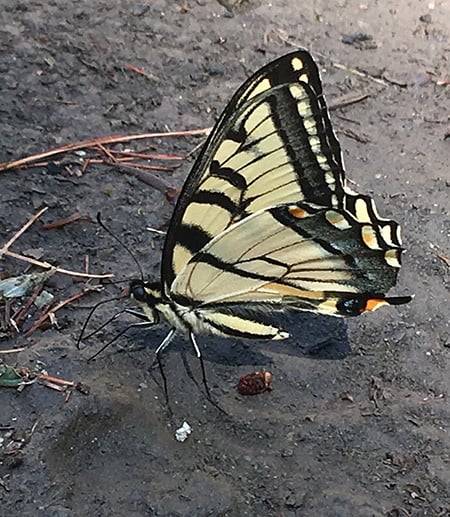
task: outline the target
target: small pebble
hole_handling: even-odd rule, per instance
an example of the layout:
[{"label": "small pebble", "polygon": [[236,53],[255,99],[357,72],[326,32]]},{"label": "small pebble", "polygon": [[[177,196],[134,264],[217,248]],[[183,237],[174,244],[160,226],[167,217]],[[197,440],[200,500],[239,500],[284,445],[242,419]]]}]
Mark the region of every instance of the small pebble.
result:
[{"label": "small pebble", "polygon": [[424,23],[431,23],[432,19],[430,14],[424,14],[426,15],[421,15],[419,18],[420,21]]},{"label": "small pebble", "polygon": [[342,38],[342,42],[345,44],[349,44],[350,45],[358,42],[369,41],[373,40],[373,36],[370,35],[362,32],[356,32],[358,33],[344,34]]},{"label": "small pebble", "polygon": [[134,4],[132,8],[132,15],[137,16],[141,16],[145,14],[148,10],[149,9],[149,5],[139,4]]},{"label": "small pebble", "polygon": [[219,63],[218,63],[210,66],[207,71],[208,71],[208,74],[212,76],[217,75],[224,75],[225,71],[225,69],[223,65]]}]

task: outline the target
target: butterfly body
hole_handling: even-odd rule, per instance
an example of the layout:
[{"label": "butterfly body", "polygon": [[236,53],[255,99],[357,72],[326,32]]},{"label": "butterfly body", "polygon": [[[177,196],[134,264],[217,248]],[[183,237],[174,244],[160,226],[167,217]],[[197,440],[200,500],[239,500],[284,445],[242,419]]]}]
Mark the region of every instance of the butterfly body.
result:
[{"label": "butterfly body", "polygon": [[160,283],[136,280],[131,283],[131,294],[142,307],[150,322],[158,322],[161,314],[174,329],[185,329],[194,341],[193,335],[203,333],[259,339],[284,339],[289,334],[266,320],[282,310],[303,310],[338,316],[355,316],[382,306],[406,303],[411,297],[388,297],[384,294],[395,285],[402,251],[399,224],[380,217],[371,198],[355,193],[347,187],[340,147],[332,129],[316,64],[306,50],[298,50],[266,65],[245,82],[233,97],[211,133],[184,185],[171,220],[163,251]]},{"label": "butterfly body", "polygon": [[[222,336],[231,336],[265,339],[283,339],[290,337],[288,333],[271,325],[265,324],[257,320],[257,311],[253,311],[244,305],[239,308],[235,305],[215,305],[214,309],[202,308],[195,308],[190,305],[184,305],[173,300],[168,299],[163,295],[160,284],[134,280],[131,285],[131,295],[141,306],[148,320],[155,323],[159,322],[161,315],[174,329],[197,334],[210,334]],[[266,314],[272,312],[275,308],[268,305],[263,309]],[[250,327],[253,333],[248,332]],[[262,305],[258,308],[262,311]]]}]

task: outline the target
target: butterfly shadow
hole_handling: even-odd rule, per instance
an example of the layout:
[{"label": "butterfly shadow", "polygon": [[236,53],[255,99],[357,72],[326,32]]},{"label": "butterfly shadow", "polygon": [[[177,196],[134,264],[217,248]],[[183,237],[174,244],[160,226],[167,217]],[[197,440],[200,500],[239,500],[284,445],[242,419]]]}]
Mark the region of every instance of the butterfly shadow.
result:
[{"label": "butterfly shadow", "polygon": [[255,341],[205,336],[199,336],[199,344],[204,360],[215,363],[233,365],[266,365],[272,363],[271,353],[281,353],[289,356],[304,357],[320,360],[341,360],[348,356],[351,350],[348,338],[346,321],[342,319],[304,312],[300,313],[285,314],[277,320],[279,326],[290,333],[290,337],[281,341]]}]

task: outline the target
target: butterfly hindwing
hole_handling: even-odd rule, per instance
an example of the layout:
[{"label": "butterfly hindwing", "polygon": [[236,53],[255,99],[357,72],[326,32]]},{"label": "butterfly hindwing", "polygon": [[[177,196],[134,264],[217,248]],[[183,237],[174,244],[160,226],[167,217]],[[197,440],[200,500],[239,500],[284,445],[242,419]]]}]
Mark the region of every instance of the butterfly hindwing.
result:
[{"label": "butterfly hindwing", "polygon": [[332,314],[351,315],[338,303],[342,299],[351,300],[363,292],[375,296],[396,284],[396,268],[391,267],[392,262],[399,259],[401,251],[381,242],[369,248],[364,239],[372,238],[376,233],[373,225],[361,223],[349,213],[341,210],[318,207],[304,203],[295,205],[281,205],[255,213],[239,222],[220,234],[193,257],[180,273],[172,286],[171,293],[174,300],[200,308],[204,307],[240,303],[270,303],[286,307]]}]

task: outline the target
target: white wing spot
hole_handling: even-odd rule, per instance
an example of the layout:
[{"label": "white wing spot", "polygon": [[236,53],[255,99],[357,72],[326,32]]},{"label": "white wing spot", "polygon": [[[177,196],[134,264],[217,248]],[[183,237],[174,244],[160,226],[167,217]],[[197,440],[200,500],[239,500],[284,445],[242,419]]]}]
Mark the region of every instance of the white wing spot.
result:
[{"label": "white wing spot", "polygon": [[294,58],[293,58],[291,62],[292,68],[296,71],[298,71],[302,69],[304,65],[303,66],[303,62],[300,58],[296,57]]}]

